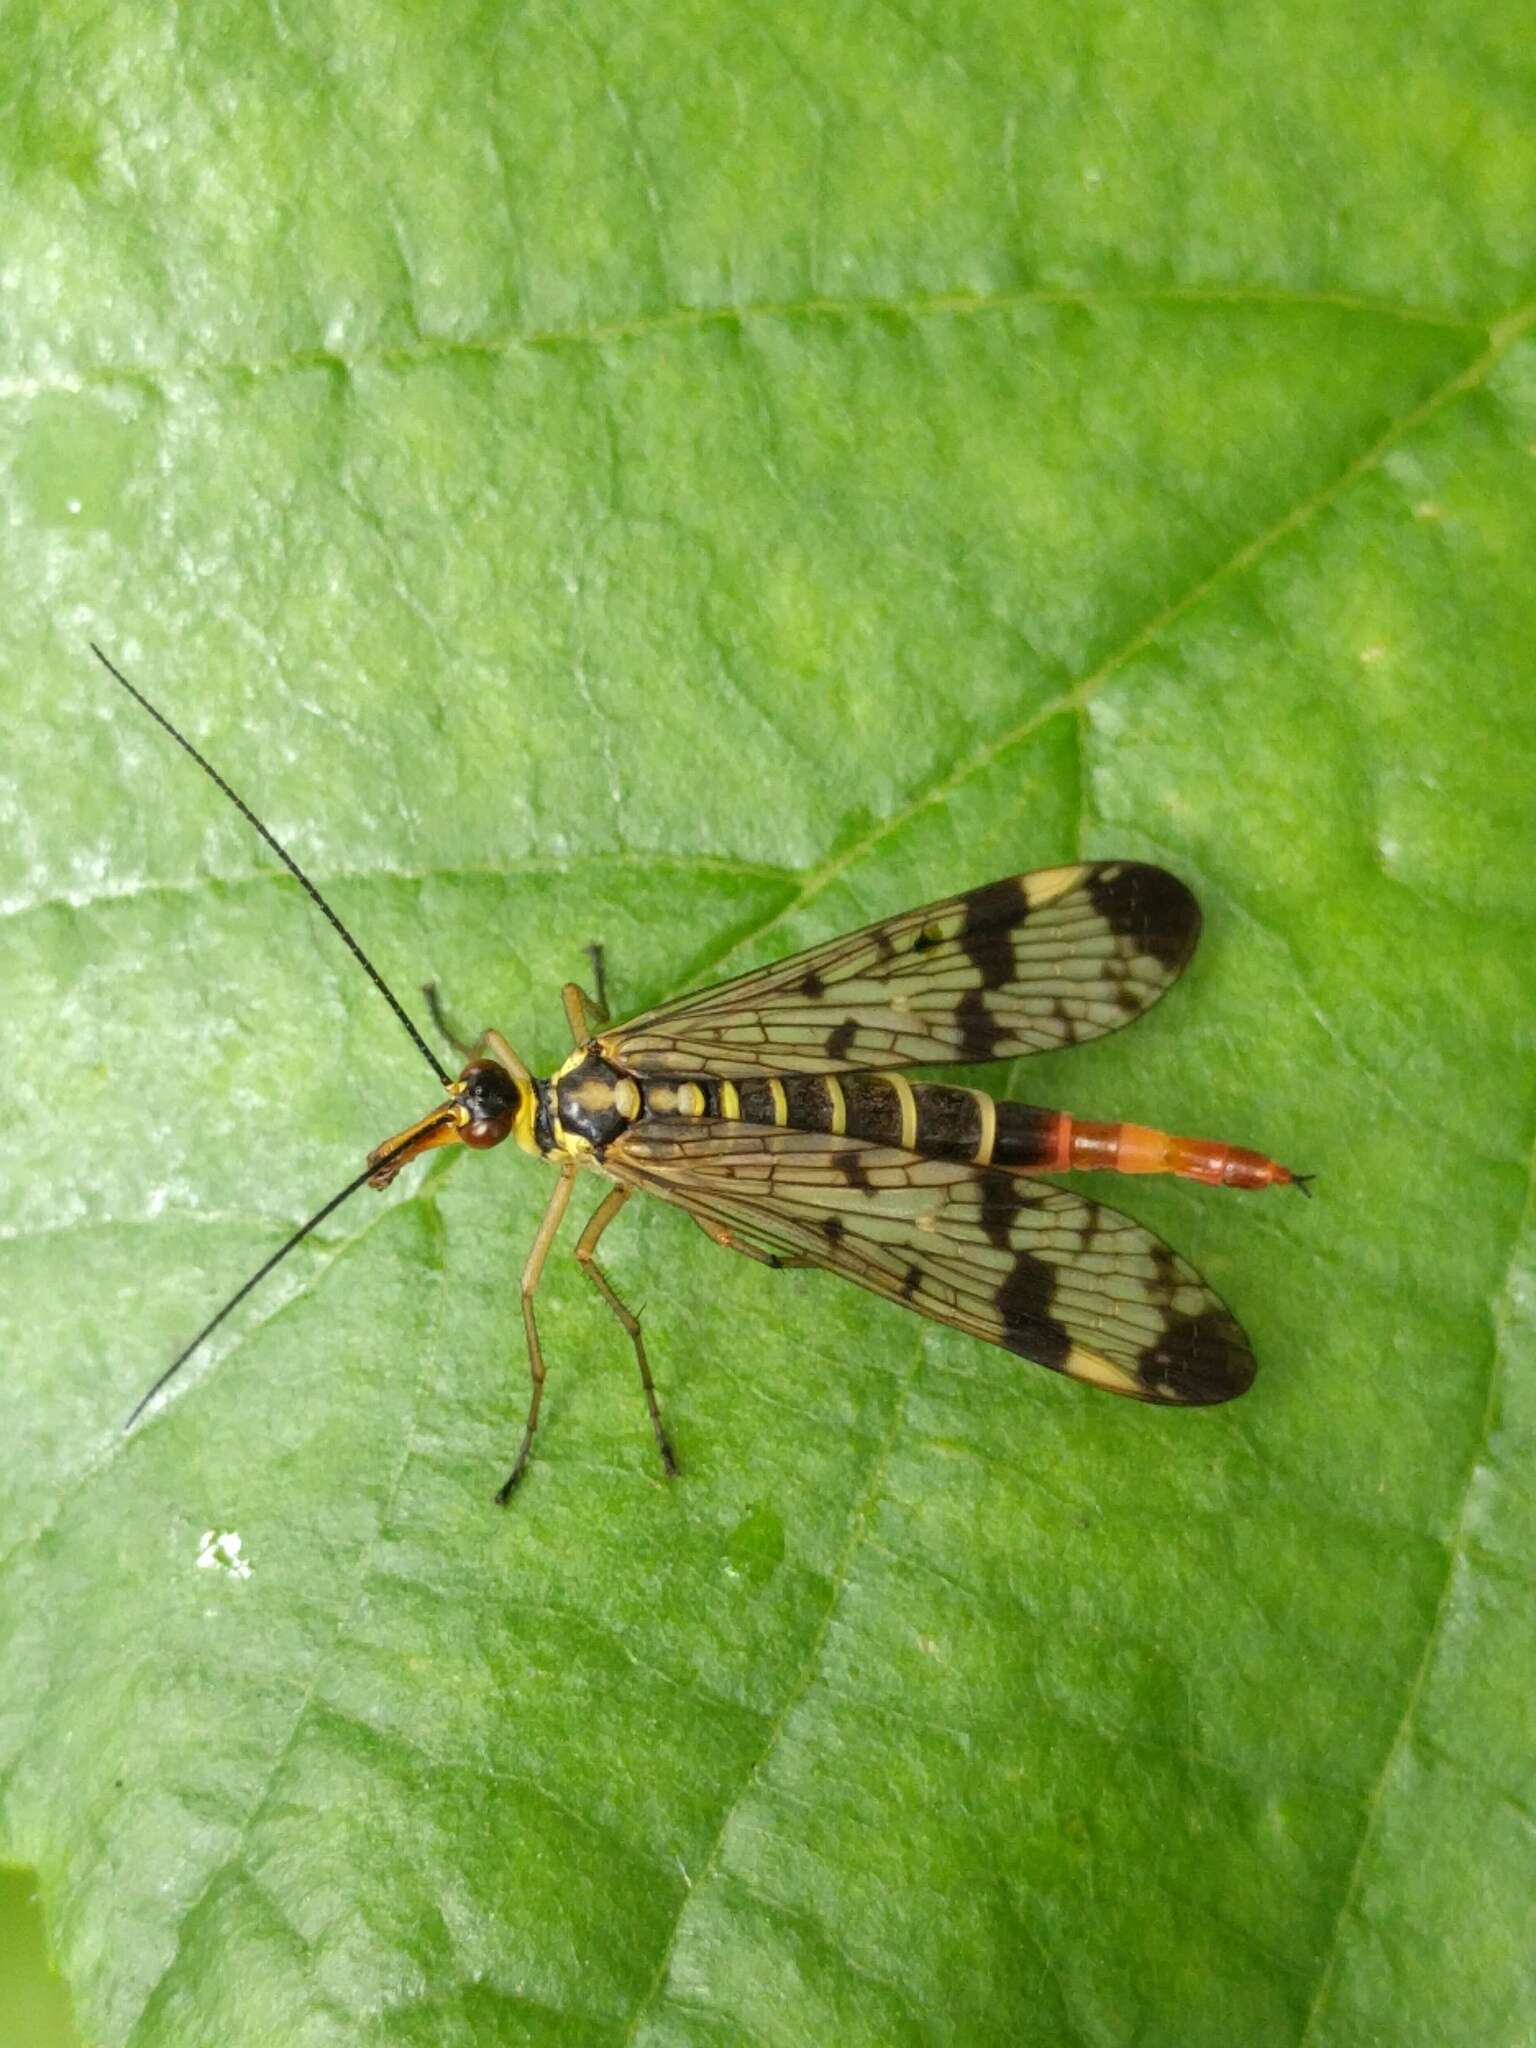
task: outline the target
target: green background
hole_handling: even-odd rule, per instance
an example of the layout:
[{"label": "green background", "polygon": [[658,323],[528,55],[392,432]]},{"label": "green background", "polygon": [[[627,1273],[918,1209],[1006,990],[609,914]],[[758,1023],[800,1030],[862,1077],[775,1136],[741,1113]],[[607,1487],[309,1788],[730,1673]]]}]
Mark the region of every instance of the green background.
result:
[{"label": "green background", "polygon": [[[141,2048],[784,2043],[1488,2048],[1536,2032],[1536,1366],[1532,1349],[1536,772],[1536,61],[1526,7],[850,5],[55,7],[4,13],[0,189],[0,817],[0,1327],[0,1854],[34,1870],[84,2041]],[[93,635],[224,765],[406,993],[427,975],[546,1070],[564,1048],[557,989],[601,936],[621,1010],[955,888],[1086,853],[1160,858],[1198,889],[1208,929],[1187,979],[1134,1033],[989,1079],[1014,1095],[1261,1146],[1321,1175],[1315,1203],[1143,1184],[1107,1190],[1198,1262],[1251,1330],[1261,1378],[1233,1409],[1160,1414],[1093,1395],[810,1274],[765,1274],[657,1208],[624,1216],[609,1269],[642,1306],[684,1478],[662,1483],[624,1340],[565,1258],[542,1299],[551,1380],[537,1464],[508,1515],[490,1508],[525,1402],[513,1284],[548,1181],[509,1152],[426,1168],[338,1213],[130,1440],[120,1416],[221,1295],[435,1092],[383,1005],[246,827],[96,668]],[[249,1577],[197,1564],[205,1533],[239,1532]]]}]

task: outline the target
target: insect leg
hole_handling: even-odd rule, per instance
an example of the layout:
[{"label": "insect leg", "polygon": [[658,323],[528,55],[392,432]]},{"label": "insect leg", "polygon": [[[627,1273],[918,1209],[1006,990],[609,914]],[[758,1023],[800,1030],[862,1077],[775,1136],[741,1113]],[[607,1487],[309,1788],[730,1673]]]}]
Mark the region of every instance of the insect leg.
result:
[{"label": "insect leg", "polygon": [[786,1255],[764,1251],[735,1236],[727,1227],[695,1214],[692,1219],[718,1245],[725,1249],[737,1252],[777,1270],[814,1266],[816,1262],[806,1255]]},{"label": "insect leg", "polygon": [[602,1027],[604,1019],[590,997],[576,983],[566,983],[562,989],[562,1001],[574,1046],[579,1049],[589,1043]]},{"label": "insect leg", "polygon": [[592,943],[585,948],[591,962],[597,992],[595,998],[589,995],[576,983],[567,983],[562,989],[562,1000],[574,1045],[579,1048],[587,1044],[609,1021],[606,993],[603,949],[600,944]]},{"label": "insect leg", "polygon": [[575,1164],[563,1168],[526,1261],[519,1285],[531,1380],[531,1393],[523,1438],[512,1469],[495,1496],[497,1505],[505,1505],[526,1467],[537,1422],[545,1377],[545,1370],[532,1301],[550,1246],[559,1228],[573,1191]]},{"label": "insect leg", "polygon": [[435,981],[421,985],[421,992],[426,1004],[433,1024],[439,1034],[460,1057],[467,1060],[478,1056],[482,1045],[472,1044],[457,1031],[443,1009]]},{"label": "insect leg", "polygon": [[606,990],[605,963],[605,952],[601,942],[589,942],[585,947],[592,969],[595,991],[594,1010],[601,1024],[605,1025],[611,1020]]},{"label": "insect leg", "polygon": [[596,1259],[596,1243],[627,1200],[632,1190],[618,1185],[610,1191],[583,1229],[575,1249],[575,1256],[632,1341],[659,1452],[668,1478],[676,1476],[679,1468],[660,1413],[638,1318],[620,1299]]}]

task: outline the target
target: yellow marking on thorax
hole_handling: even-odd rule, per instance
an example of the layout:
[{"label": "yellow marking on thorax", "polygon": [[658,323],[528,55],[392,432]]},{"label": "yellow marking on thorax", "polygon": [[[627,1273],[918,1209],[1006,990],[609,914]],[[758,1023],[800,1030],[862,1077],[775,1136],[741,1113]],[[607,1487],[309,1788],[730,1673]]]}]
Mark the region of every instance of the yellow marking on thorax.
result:
[{"label": "yellow marking on thorax", "polygon": [[991,1163],[995,1144],[997,1120],[995,1099],[988,1094],[973,1090],[980,1114],[980,1134],[973,1163],[985,1166]]},{"label": "yellow marking on thorax", "polygon": [[903,1150],[912,1151],[916,1150],[918,1114],[917,1100],[911,1084],[902,1075],[892,1074],[883,1077],[895,1092],[900,1109],[900,1143]]},{"label": "yellow marking on thorax", "polygon": [[830,1115],[829,1130],[831,1135],[845,1135],[847,1110],[846,1096],[840,1082],[835,1076],[827,1075],[823,1079],[828,1098]]},{"label": "yellow marking on thorax", "polygon": [[543,1156],[534,1130],[540,1102],[538,1090],[533,1078],[526,1066],[501,1033],[491,1029],[484,1034],[485,1049],[518,1081],[520,1088],[519,1104],[513,1127],[516,1142],[523,1151],[536,1158]]},{"label": "yellow marking on thorax", "polygon": [[700,1117],[704,1114],[707,1104],[703,1090],[695,1083],[688,1081],[680,1084],[676,1090],[677,1112],[686,1117]]},{"label": "yellow marking on thorax", "polygon": [[721,1110],[722,1116],[727,1119],[740,1121],[740,1106],[739,1093],[735,1083],[724,1079],[719,1083]]},{"label": "yellow marking on thorax", "polygon": [[780,1127],[786,1127],[788,1120],[787,1100],[782,1082],[776,1077],[768,1077],[768,1086],[775,1124]]},{"label": "yellow marking on thorax", "polygon": [[[599,1114],[616,1106],[619,1092],[615,1085],[598,1079],[589,1079],[573,1092],[576,1103],[589,1114]],[[570,1157],[584,1159],[592,1156],[594,1148],[588,1138],[568,1127],[560,1113],[557,1095],[554,1111],[551,1121],[556,1147]],[[577,1055],[559,1071],[563,1074],[571,1065],[579,1065],[584,1055]]]},{"label": "yellow marking on thorax", "polygon": [[625,1077],[618,1082],[613,1091],[614,1105],[619,1114],[631,1121],[640,1115],[642,1105],[642,1097],[638,1086],[632,1079]]},{"label": "yellow marking on thorax", "polygon": [[654,1113],[664,1115],[674,1113],[677,1107],[678,1091],[674,1085],[656,1082],[648,1084],[647,1097],[649,1106]]}]

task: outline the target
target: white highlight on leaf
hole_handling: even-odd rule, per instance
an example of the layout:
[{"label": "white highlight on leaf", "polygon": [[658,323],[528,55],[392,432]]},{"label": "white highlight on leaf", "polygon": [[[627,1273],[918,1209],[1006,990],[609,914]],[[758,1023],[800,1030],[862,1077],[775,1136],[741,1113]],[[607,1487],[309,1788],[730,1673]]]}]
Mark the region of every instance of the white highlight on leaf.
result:
[{"label": "white highlight on leaf", "polygon": [[241,1557],[242,1539],[237,1532],[216,1533],[211,1529],[204,1531],[200,1540],[200,1550],[196,1562],[198,1569],[223,1569],[229,1576],[239,1579],[249,1579],[252,1574],[252,1566]]}]

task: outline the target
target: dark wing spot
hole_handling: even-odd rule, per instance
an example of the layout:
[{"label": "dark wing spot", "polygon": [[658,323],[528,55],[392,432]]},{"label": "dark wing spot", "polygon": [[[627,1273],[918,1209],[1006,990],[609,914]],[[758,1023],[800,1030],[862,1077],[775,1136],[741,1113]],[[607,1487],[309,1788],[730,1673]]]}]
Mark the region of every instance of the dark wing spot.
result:
[{"label": "dark wing spot", "polygon": [[965,916],[960,936],[960,946],[987,988],[999,988],[1011,982],[1015,975],[1015,951],[1010,934],[1029,917],[1028,901],[1017,878],[1005,879],[971,892],[964,898]]},{"label": "dark wing spot", "polygon": [[1009,1350],[1059,1372],[1063,1370],[1072,1344],[1067,1330],[1048,1313],[1056,1282],[1051,1268],[1043,1261],[1021,1252],[994,1299],[1005,1324],[1000,1342]]},{"label": "dark wing spot", "polygon": [[1008,1249],[1012,1246],[1015,1226],[1021,1213],[1037,1206],[1040,1198],[1018,1177],[1006,1172],[985,1171],[978,1176],[980,1197],[978,1219],[991,1245],[996,1249]]},{"label": "dark wing spot", "polygon": [[1018,958],[1012,938],[1007,933],[966,938],[962,936],[959,942],[964,956],[976,972],[982,986],[989,989],[1002,988],[1016,980],[1019,972]]},{"label": "dark wing spot", "polygon": [[1006,932],[1025,922],[1029,914],[1027,897],[1018,877],[1010,877],[970,891],[960,899],[965,908],[962,936],[969,937],[985,933]]},{"label": "dark wing spot", "polygon": [[798,985],[798,992],[809,999],[818,999],[825,991],[825,982],[819,973],[813,968],[807,970],[802,976]]},{"label": "dark wing spot", "polygon": [[1167,1244],[1155,1239],[1148,1248],[1157,1274],[1163,1306],[1170,1302],[1175,1291],[1184,1279],[1190,1276],[1189,1268],[1181,1274],[1179,1259]]},{"label": "dark wing spot", "polygon": [[846,1016],[829,1035],[826,1046],[826,1056],[830,1059],[841,1062],[846,1060],[857,1035],[858,1027],[856,1020]]},{"label": "dark wing spot", "polygon": [[1118,863],[1089,873],[1084,886],[1094,908],[1117,935],[1134,941],[1136,948],[1158,960],[1172,974],[1178,974],[1194,951],[1201,929],[1201,912],[1193,895],[1182,882],[1162,868],[1142,863]]},{"label": "dark wing spot", "polygon": [[840,1243],[846,1234],[846,1226],[838,1216],[828,1216],[822,1224],[822,1233],[828,1243],[834,1245]]},{"label": "dark wing spot", "polygon": [[1226,1310],[1217,1306],[1196,1315],[1172,1316],[1163,1334],[1139,1354],[1137,1372],[1155,1398],[1185,1405],[1213,1405],[1237,1397],[1248,1389],[1256,1373],[1256,1363],[1241,1327]]},{"label": "dark wing spot", "polygon": [[959,1054],[962,1059],[983,1063],[996,1057],[997,1046],[1004,1035],[979,989],[973,989],[966,992],[954,1012],[958,1030]]},{"label": "dark wing spot", "polygon": [[844,1149],[832,1155],[830,1164],[843,1178],[846,1185],[867,1192],[870,1186],[869,1175],[861,1152],[856,1149]]},{"label": "dark wing spot", "polygon": [[930,923],[921,928],[912,945],[912,951],[920,953],[933,949],[943,943],[943,931],[937,923]]},{"label": "dark wing spot", "polygon": [[911,1301],[918,1291],[923,1277],[921,1269],[914,1265],[909,1265],[905,1271],[901,1288],[901,1299]]}]

